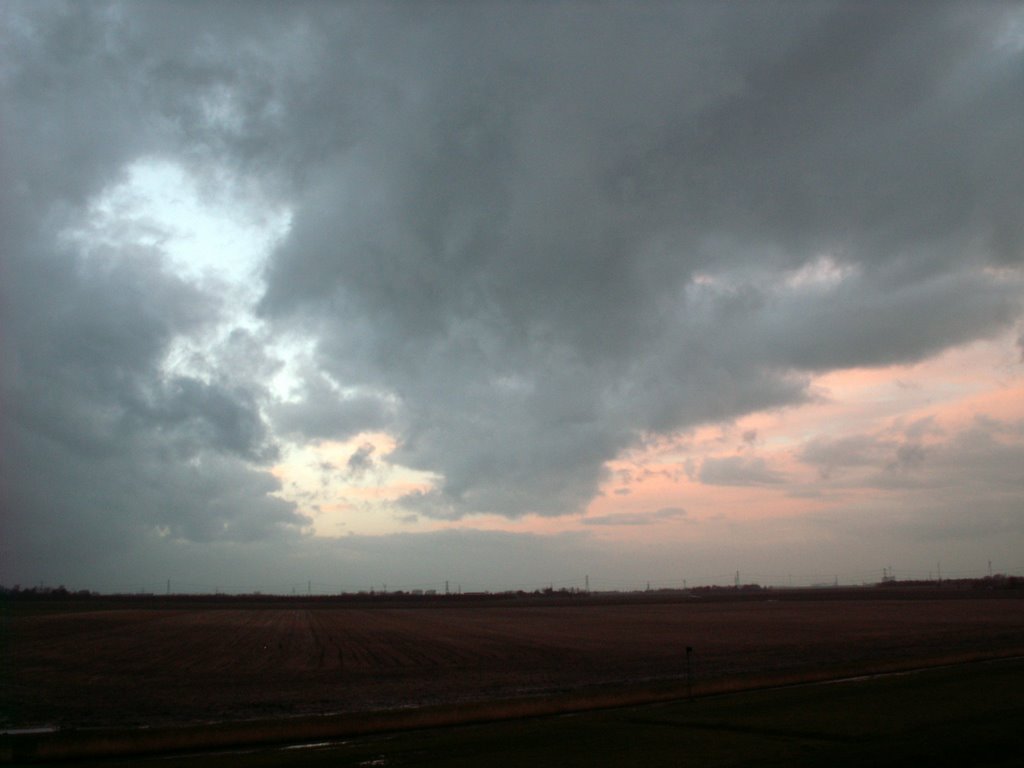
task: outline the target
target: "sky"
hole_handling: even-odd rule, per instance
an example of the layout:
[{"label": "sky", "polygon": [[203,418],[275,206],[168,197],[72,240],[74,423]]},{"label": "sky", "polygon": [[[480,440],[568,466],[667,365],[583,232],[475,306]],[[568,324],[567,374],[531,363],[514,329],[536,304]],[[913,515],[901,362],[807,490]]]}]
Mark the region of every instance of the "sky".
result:
[{"label": "sky", "polygon": [[1024,9],[1014,2],[289,2],[71,2],[6,0],[0,14],[0,584],[119,591],[333,592],[384,589],[664,588],[735,582],[792,585],[877,582],[887,567],[900,579],[1024,572]]}]

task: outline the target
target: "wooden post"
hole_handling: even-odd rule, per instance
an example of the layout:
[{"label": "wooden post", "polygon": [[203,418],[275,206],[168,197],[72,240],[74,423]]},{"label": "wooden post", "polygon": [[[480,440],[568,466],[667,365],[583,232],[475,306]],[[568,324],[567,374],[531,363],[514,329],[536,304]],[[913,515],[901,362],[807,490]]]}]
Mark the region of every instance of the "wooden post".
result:
[{"label": "wooden post", "polygon": [[686,671],[687,693],[687,698],[692,701],[693,697],[692,684],[692,672],[691,657],[694,649],[690,646],[686,646]]}]

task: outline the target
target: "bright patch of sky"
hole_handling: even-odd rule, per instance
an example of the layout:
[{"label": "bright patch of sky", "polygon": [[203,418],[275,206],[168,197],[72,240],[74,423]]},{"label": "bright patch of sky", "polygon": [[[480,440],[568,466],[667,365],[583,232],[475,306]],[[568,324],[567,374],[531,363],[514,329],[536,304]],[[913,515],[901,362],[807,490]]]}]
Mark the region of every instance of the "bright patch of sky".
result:
[{"label": "bright patch of sky", "polygon": [[239,201],[201,186],[181,165],[158,159],[144,159],[131,164],[124,173],[121,181],[104,191],[90,206],[85,223],[68,233],[73,240],[90,248],[131,245],[157,249],[165,255],[176,273],[194,280],[213,279],[224,282],[251,302],[260,289],[260,272],[275,244],[287,234],[292,219],[289,210],[257,211]]},{"label": "bright patch of sky", "polygon": [[[293,215],[286,207],[274,211],[232,195],[227,188],[194,177],[184,165],[158,158],[145,158],[128,165],[119,181],[106,189],[90,203],[82,220],[63,234],[67,241],[88,255],[110,252],[129,255],[134,252],[159,254],[171,272],[189,281],[216,285],[224,307],[224,322],[205,339],[179,337],[173,343],[165,361],[166,371],[208,379],[204,364],[210,348],[221,345],[233,330],[240,327],[259,335],[262,324],[253,314],[253,306],[263,291],[262,271],[273,249],[288,233]],[[282,363],[270,383],[274,393],[284,398],[297,386],[296,367],[309,356],[309,339],[276,337],[262,339],[269,355]]]},{"label": "bright patch of sky", "polygon": [[997,36],[995,45],[995,49],[1004,51],[1007,55],[1017,54],[1024,50],[1024,9],[1019,9],[1014,13],[1009,15],[1005,26]]},{"label": "bright patch of sky", "polygon": [[803,265],[799,268],[790,272],[784,282],[790,288],[797,290],[827,290],[835,287],[855,273],[855,267],[840,263],[830,254],[822,254],[818,258]]},{"label": "bright patch of sky", "polygon": [[315,536],[334,537],[351,534],[374,535],[403,530],[419,530],[422,520],[397,506],[396,500],[412,492],[426,492],[438,481],[437,476],[396,465],[387,460],[396,445],[394,438],[385,433],[363,433],[343,442],[329,440],[289,446],[283,459],[273,470],[282,484],[279,496],[294,503],[313,520],[311,530]]}]

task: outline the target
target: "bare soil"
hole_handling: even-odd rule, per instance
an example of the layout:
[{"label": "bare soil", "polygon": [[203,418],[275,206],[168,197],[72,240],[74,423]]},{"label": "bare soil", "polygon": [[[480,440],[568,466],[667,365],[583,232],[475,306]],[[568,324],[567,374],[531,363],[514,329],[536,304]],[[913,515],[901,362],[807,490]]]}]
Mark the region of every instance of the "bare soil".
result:
[{"label": "bare soil", "polygon": [[590,598],[562,604],[478,604],[449,601],[419,607],[280,603],[262,608],[235,603],[183,606],[159,602],[92,609],[87,605],[48,613],[9,611],[4,620],[0,724],[6,728],[48,725],[66,727],[169,725],[218,720],[285,717],[328,712],[360,712],[556,693],[588,687],[644,684],[686,679],[688,645],[693,678],[700,683],[850,673],[924,662],[1024,654],[1024,601],[1020,599],[834,599],[789,601],[766,598],[746,601],[605,601]]}]

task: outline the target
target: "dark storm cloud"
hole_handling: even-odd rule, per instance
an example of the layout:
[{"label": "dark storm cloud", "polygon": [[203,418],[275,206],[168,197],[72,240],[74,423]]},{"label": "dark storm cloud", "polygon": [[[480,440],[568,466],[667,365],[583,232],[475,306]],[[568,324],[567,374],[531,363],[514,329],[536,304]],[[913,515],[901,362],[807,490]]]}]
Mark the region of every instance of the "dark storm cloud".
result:
[{"label": "dark storm cloud", "polygon": [[[1024,253],[1024,71],[1020,41],[1005,38],[1014,6],[995,3],[319,4],[7,2],[2,9],[1,217],[4,427],[5,491],[21,505],[13,527],[45,550],[42,525],[115,538],[139,527],[183,540],[274,538],[304,524],[296,509],[272,495],[277,481],[260,469],[283,439],[347,439],[365,430],[388,430],[399,442],[389,459],[442,477],[436,489],[407,496],[409,510],[431,517],[576,513],[595,495],[609,461],[648,432],[667,433],[807,399],[810,374],[838,368],[911,361],[1009,328],[1022,316],[1019,269]],[[215,287],[174,275],[160,252],[88,254],[60,237],[87,214],[89,203],[142,157],[178,162],[209,184],[292,211],[292,227],[265,267],[261,337],[240,329],[213,345],[210,328],[228,326]],[[258,347],[284,333],[316,344],[295,397],[279,402],[265,382],[278,363]],[[183,339],[204,346],[202,373],[168,370],[167,352]],[[747,461],[701,467],[711,477],[769,476]]]},{"label": "dark storm cloud", "polygon": [[232,453],[254,461],[266,461],[276,458],[275,446],[267,444],[266,429],[253,394],[243,389],[234,390],[185,377],[178,377],[170,381],[167,394],[159,409],[151,414],[154,428],[191,429],[197,432],[196,439],[203,444],[220,451]]},{"label": "dark storm cloud", "polygon": [[[1020,287],[980,271],[979,266],[1020,262],[1020,218],[1014,205],[1024,189],[1013,163],[1023,145],[1013,126],[1024,118],[1018,54],[994,46],[1004,7],[881,5],[727,7],[683,4],[633,10],[617,5],[593,14],[572,12],[573,6],[519,8],[506,25],[503,6],[476,13],[374,14],[360,20],[368,36],[395,44],[360,60],[377,62],[366,82],[319,80],[320,93],[334,106],[387,93],[346,119],[308,115],[337,141],[308,180],[289,236],[270,265],[263,310],[268,317],[318,324],[320,364],[342,384],[377,388],[397,398],[398,461],[443,475],[441,487],[406,499],[418,512],[451,518],[474,511],[556,514],[574,511],[591,498],[607,461],[645,430],[670,431],[804,398],[803,372],[913,360],[1008,326],[1020,313]],[[838,284],[775,286],[824,254],[846,272]]]},{"label": "dark storm cloud", "polygon": [[950,272],[899,285],[867,284],[852,278],[840,288],[809,297],[792,297],[783,308],[772,307],[757,311],[751,321],[759,322],[759,332],[752,334],[752,340],[762,345],[770,359],[804,369],[825,370],[857,366],[869,366],[918,361],[952,345],[986,335],[991,329],[1010,326],[1021,311],[1021,286],[1015,282],[1004,284],[997,279],[951,268]]},{"label": "dark storm cloud", "polygon": [[110,254],[109,260],[83,259],[62,249],[23,260],[16,253],[5,266],[17,275],[19,292],[6,295],[3,363],[5,522],[13,531],[8,541],[19,545],[15,562],[56,552],[62,557],[86,556],[91,550],[122,547],[134,536],[157,528],[173,539],[206,540],[222,538],[243,540],[273,535],[306,522],[289,504],[268,495],[278,488],[276,479],[247,466],[271,459],[276,449],[259,414],[259,389],[165,373],[161,366],[172,340],[199,333],[218,318],[218,304],[211,296],[163,271],[150,253]]},{"label": "dark storm cloud", "polygon": [[293,436],[297,439],[329,439],[344,440],[364,430],[375,430],[385,428],[392,419],[393,406],[385,398],[373,393],[343,393],[336,384],[319,372],[309,371],[303,380],[298,400],[274,404],[269,407],[276,427],[282,434]]}]

